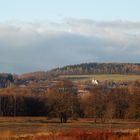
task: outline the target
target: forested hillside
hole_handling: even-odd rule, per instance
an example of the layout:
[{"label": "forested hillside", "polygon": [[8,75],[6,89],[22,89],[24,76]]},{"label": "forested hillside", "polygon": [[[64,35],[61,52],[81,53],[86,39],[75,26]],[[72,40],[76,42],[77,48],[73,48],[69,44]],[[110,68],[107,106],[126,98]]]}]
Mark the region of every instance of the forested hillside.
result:
[{"label": "forested hillside", "polygon": [[2,73],[0,75],[0,87],[5,87],[9,86],[10,83],[15,82],[17,83],[18,81],[15,79],[22,80],[36,80],[54,78],[60,75],[72,75],[97,74],[138,74],[139,76],[140,72],[140,65],[139,63],[135,64],[129,63],[84,63],[82,64],[72,65],[61,67],[63,68],[58,68],[48,71],[41,71],[29,73],[27,73],[20,75],[19,76],[10,74]]},{"label": "forested hillside", "polygon": [[56,73],[54,74],[67,75],[84,74],[140,74],[140,65],[139,63],[135,64],[129,63],[82,63],[84,64],[72,65],[71,65],[60,68],[53,69],[51,72]]},{"label": "forested hillside", "polygon": [[43,71],[40,71],[36,72],[26,73],[18,76],[20,80],[21,79],[31,78],[34,79],[42,79],[48,77],[48,73]]},{"label": "forested hillside", "polygon": [[138,63],[135,64],[131,63],[82,63],[84,64],[70,65],[66,66],[50,70],[51,71],[42,71],[27,73],[23,74],[18,76],[19,79],[44,79],[53,78],[59,75],[73,75],[95,74],[140,74],[140,64]]}]

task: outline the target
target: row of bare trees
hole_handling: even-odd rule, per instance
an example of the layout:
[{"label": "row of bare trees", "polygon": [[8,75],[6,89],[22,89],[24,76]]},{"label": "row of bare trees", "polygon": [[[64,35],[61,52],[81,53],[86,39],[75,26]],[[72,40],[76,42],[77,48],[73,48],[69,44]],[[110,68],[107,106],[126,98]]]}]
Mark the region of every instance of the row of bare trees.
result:
[{"label": "row of bare trees", "polygon": [[72,117],[73,118],[84,117],[82,118],[88,117],[97,119],[98,118],[99,118],[103,121],[108,120],[115,118],[120,119],[139,119],[140,121],[140,94],[137,92],[133,91],[133,87],[131,90],[131,94],[128,88],[118,88],[106,89],[102,87],[93,87],[90,91],[90,93],[88,93],[83,96],[79,95],[71,82],[67,82],[65,81],[55,85],[49,92],[40,94],[34,94],[31,90],[27,91],[22,90],[16,90],[10,89],[6,91],[4,90],[0,92],[0,116],[42,116],[55,117],[59,117],[61,122],[67,122],[68,118]]}]

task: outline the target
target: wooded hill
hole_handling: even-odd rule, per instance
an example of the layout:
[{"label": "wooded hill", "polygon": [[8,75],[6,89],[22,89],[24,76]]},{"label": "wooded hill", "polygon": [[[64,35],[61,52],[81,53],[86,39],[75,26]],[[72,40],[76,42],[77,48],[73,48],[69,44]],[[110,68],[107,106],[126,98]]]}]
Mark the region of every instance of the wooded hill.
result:
[{"label": "wooded hill", "polygon": [[46,79],[52,77],[54,77],[60,75],[76,75],[93,74],[140,74],[140,64],[138,63],[105,63],[82,63],[84,64],[70,65],[66,66],[50,70],[51,71],[43,71],[28,73],[23,74],[18,77],[21,79],[31,78],[40,79]]},{"label": "wooded hill", "polygon": [[134,63],[136,64],[130,63],[82,63],[84,64],[71,65],[65,66],[61,68],[57,68],[50,71],[52,73],[60,75],[77,75],[94,74],[140,74],[140,63]]},{"label": "wooded hill", "polygon": [[94,74],[138,74],[139,76],[140,72],[140,63],[135,63],[137,64],[131,63],[82,63],[84,64],[70,65],[59,68],[54,69],[49,71],[43,71],[27,73],[20,75],[19,76],[10,74],[1,73],[0,76],[0,83],[4,83],[4,85],[0,85],[1,87],[5,86],[6,82],[9,81],[13,82],[13,79],[33,79],[47,79],[56,77],[60,75],[77,75]]},{"label": "wooded hill", "polygon": [[26,73],[18,76],[19,79],[29,79],[27,78],[34,79],[45,79],[49,76],[48,72],[43,71],[40,71],[36,72]]}]

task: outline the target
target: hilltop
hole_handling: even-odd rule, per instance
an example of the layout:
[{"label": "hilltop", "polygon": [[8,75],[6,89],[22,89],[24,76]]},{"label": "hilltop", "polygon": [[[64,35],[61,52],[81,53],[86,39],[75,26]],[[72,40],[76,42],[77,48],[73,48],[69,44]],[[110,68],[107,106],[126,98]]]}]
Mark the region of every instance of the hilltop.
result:
[{"label": "hilltop", "polygon": [[34,80],[38,80],[42,79],[43,80],[51,78],[54,78],[58,76],[65,75],[80,75],[105,74],[114,74],[131,75],[139,75],[140,73],[140,64],[138,63],[82,63],[84,64],[70,65],[59,68],[57,68],[47,71],[42,71],[27,73],[19,75],[15,75],[3,73],[0,74],[0,81],[6,83],[6,81],[11,81],[11,82],[15,79],[27,80],[30,79]]},{"label": "hilltop", "polygon": [[61,68],[57,68],[50,71],[52,73],[60,75],[78,75],[95,74],[140,74],[140,64],[138,63],[82,63],[84,64],[71,65],[65,66]]},{"label": "hilltop", "polygon": [[139,75],[140,73],[140,64],[138,63],[81,63],[83,64],[70,65],[58,68],[53,69],[49,71],[43,71],[27,73],[23,74],[19,76],[20,79],[29,78],[35,78],[39,79],[57,76],[60,75],[78,75],[95,74],[126,74],[134,74]]}]

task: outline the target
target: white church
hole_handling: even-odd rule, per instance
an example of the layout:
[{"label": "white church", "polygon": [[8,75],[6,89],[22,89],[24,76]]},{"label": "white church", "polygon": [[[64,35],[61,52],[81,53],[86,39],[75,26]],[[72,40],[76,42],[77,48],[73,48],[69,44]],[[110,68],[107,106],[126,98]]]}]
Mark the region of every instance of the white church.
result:
[{"label": "white church", "polygon": [[98,85],[99,83],[99,81],[95,79],[92,79],[92,84],[94,85]]}]

